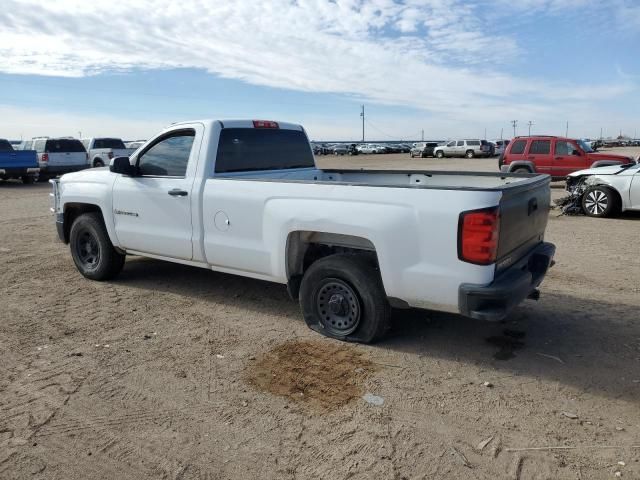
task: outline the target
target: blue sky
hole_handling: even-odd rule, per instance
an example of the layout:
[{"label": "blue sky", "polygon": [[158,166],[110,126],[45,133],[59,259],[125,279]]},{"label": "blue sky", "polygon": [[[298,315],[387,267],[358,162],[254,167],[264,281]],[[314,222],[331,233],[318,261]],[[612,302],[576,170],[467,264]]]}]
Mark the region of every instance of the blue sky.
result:
[{"label": "blue sky", "polygon": [[41,135],[117,135],[128,139],[146,138],[170,122],[198,118],[266,118],[303,123],[313,139],[358,139],[361,135],[360,104],[367,106],[367,139],[418,138],[424,128],[426,138],[484,137],[512,136],[511,119],[519,120],[518,134],[526,133],[526,122],[534,121],[533,133],[563,134],[568,120],[570,136],[617,135],[621,130],[630,136],[640,129],[640,61],[637,50],[640,40],[640,1],[622,0],[404,0],[237,0],[229,2],[146,0],[84,2],[80,0],[4,0],[0,23],[0,137],[20,138]]}]

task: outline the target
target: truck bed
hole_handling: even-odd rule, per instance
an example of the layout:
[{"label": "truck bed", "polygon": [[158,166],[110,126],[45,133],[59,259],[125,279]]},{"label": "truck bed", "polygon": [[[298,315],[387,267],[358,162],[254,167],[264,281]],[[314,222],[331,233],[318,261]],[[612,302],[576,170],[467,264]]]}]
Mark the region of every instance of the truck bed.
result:
[{"label": "truck bed", "polygon": [[264,181],[316,183],[335,183],[347,185],[380,187],[413,188],[429,188],[453,190],[497,190],[529,188],[549,181],[549,177],[545,175],[525,174],[510,174],[475,172],[447,172],[420,170],[409,171],[349,170],[324,170],[309,168],[301,169],[240,172],[217,174],[216,178]]}]

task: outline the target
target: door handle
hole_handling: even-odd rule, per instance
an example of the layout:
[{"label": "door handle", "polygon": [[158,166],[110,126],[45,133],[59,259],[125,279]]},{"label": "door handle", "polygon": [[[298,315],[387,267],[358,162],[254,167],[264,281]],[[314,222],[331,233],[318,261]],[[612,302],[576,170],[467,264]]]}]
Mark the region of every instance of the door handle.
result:
[{"label": "door handle", "polygon": [[168,194],[172,196],[176,196],[183,197],[188,195],[188,193],[187,191],[176,188],[173,189],[168,191]]}]

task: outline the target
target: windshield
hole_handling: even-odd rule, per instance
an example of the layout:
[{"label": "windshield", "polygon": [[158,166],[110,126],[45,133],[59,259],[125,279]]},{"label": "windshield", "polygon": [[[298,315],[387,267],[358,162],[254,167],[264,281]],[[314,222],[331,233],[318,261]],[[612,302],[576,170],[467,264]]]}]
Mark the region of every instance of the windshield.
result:
[{"label": "windshield", "polygon": [[585,142],[581,140],[577,140],[577,142],[579,145],[585,152],[590,153],[594,152],[592,148]]}]

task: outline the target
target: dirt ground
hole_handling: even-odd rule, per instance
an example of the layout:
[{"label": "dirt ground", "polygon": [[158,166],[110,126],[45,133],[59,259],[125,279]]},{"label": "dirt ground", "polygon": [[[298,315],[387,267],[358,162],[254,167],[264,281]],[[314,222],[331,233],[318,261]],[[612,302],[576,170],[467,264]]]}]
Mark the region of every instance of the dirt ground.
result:
[{"label": "dirt ground", "polygon": [[[137,257],[129,258],[119,279],[105,283],[90,282],[78,275],[65,245],[58,242],[48,206],[48,184],[29,186],[8,182],[0,184],[0,479],[316,479],[579,479],[640,478],[640,444],[640,257],[637,253],[640,214],[604,219],[550,215],[547,238],[557,245],[557,263],[544,282],[540,302],[526,301],[503,323],[484,323],[454,316],[421,311],[395,311],[390,338],[371,346],[344,344],[323,338],[308,329],[283,286]],[[320,158],[320,165],[365,168],[430,168],[496,170],[496,160],[426,160],[396,156]],[[564,194],[559,184],[553,187],[554,198]]]}]

